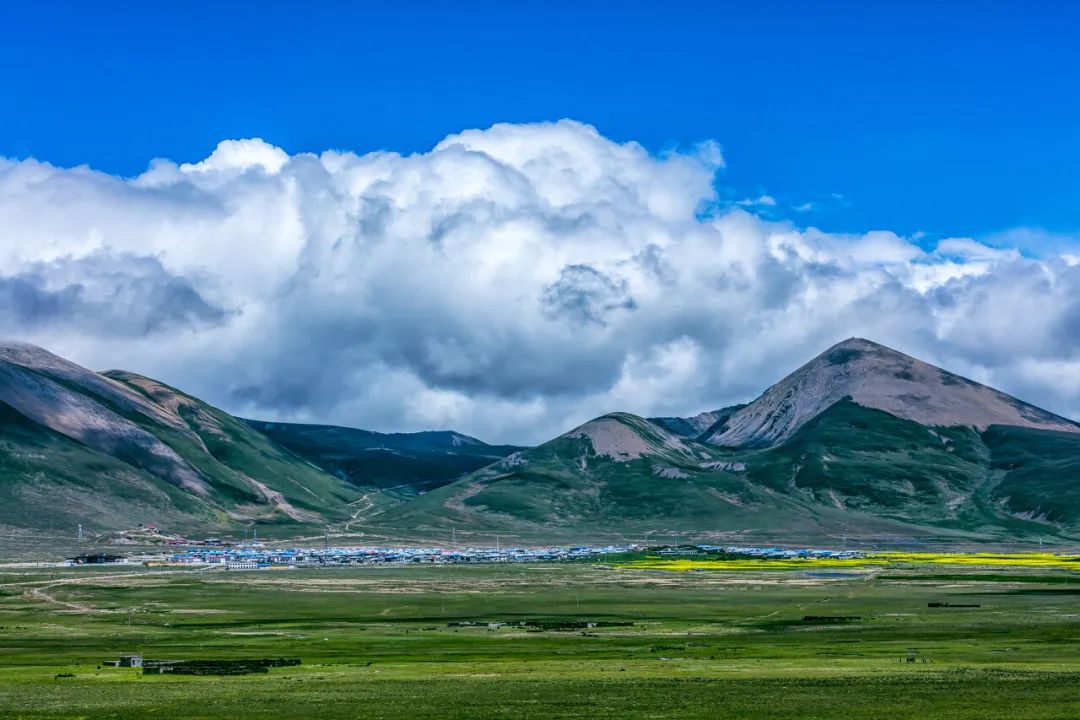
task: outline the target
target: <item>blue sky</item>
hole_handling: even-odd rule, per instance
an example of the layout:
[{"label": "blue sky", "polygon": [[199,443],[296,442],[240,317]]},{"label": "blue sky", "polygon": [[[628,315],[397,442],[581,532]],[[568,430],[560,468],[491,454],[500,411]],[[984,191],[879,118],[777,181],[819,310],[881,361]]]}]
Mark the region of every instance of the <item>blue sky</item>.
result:
[{"label": "blue sky", "polygon": [[[615,142],[638,141],[654,152],[712,138],[721,144],[728,167],[717,176],[722,195],[734,201],[769,195],[778,203],[758,211],[838,233],[884,228],[906,235],[994,237],[1019,226],[1068,236],[1080,229],[1080,95],[1075,89],[1080,63],[1075,3],[657,3],[644,7],[551,1],[540,3],[184,3],[166,9],[153,3],[28,3],[6,7],[0,57],[5,79],[0,108],[0,156],[42,159],[63,166],[83,164],[114,174],[137,175],[154,156],[192,162],[207,156],[222,138],[260,137],[292,153],[327,149],[425,151],[449,133],[504,122],[532,122],[567,117],[590,123]],[[1032,253],[1054,239],[1029,231],[1021,240]]]},{"label": "blue sky", "polygon": [[1071,417],[1080,417],[1080,182],[1080,48],[1076,4],[962,3],[656,3],[649,7],[552,0],[541,3],[280,3],[24,3],[0,15],[0,337],[33,342],[91,368],[122,367],[154,377],[242,416],[401,431],[450,427],[494,442],[537,443],[613,409],[645,415],[685,415],[748,400],[828,346],[853,335],[869,338]]}]

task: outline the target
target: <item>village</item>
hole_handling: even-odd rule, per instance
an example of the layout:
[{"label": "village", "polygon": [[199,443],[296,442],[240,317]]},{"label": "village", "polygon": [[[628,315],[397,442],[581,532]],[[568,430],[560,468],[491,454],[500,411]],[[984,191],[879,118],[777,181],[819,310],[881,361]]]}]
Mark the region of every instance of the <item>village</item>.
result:
[{"label": "village", "polygon": [[770,559],[843,559],[863,557],[862,551],[827,549],[699,545],[648,547],[636,544],[594,546],[510,547],[361,547],[273,548],[254,542],[234,546],[209,544],[191,545],[175,553],[141,555],[85,554],[66,560],[63,564],[71,566],[91,565],[136,564],[152,567],[199,567],[241,571],[399,564],[439,564],[544,563],[600,560],[606,557],[647,552],[663,556],[691,556],[714,555]]}]

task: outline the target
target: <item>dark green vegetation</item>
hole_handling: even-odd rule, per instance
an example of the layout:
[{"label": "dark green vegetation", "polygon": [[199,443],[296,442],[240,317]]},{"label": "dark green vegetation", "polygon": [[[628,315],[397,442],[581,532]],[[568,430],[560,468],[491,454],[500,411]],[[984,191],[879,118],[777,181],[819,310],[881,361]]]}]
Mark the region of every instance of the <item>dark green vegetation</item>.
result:
[{"label": "dark green vegetation", "polygon": [[1080,434],[993,425],[983,432],[968,427],[930,428],[843,400],[803,427],[786,445],[744,456],[751,479],[778,492],[793,491],[824,504],[906,522],[990,537],[1075,536],[1080,496]]},{"label": "dark green vegetation", "polygon": [[[155,571],[0,569],[0,712],[6,718],[424,718],[888,718],[1070,718],[1080,716],[1080,622],[1076,614],[1080,574],[1019,568],[888,568],[829,575],[793,571],[674,573],[584,565],[518,566],[397,567],[257,573]],[[100,661],[133,651],[156,658],[233,660],[300,657],[304,664],[253,675],[220,677],[140,675],[137,669],[101,668]]]},{"label": "dark green vegetation", "polygon": [[439,487],[467,473],[483,467],[524,448],[513,446],[494,446],[453,431],[434,431],[411,433],[384,433],[334,426],[293,424],[246,420],[248,424],[261,432],[279,445],[320,467],[360,487],[396,490],[406,496]]}]

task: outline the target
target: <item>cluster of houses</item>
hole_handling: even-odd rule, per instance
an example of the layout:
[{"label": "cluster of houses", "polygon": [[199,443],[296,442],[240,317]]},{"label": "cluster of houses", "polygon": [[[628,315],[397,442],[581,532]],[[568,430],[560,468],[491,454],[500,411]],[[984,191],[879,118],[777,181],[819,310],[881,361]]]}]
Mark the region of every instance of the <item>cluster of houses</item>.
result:
[{"label": "cluster of houses", "polygon": [[801,548],[797,549],[772,547],[717,546],[707,545],[699,545],[695,548],[705,552],[720,552],[731,555],[777,559],[845,559],[860,558],[865,556],[865,552],[857,550],[840,550]]},{"label": "cluster of houses", "polygon": [[436,564],[554,562],[594,558],[605,555],[628,552],[637,548],[632,545],[609,545],[609,546],[469,548],[365,547],[302,548],[280,549],[257,546],[239,547],[189,547],[164,559],[148,561],[147,565],[220,566],[228,570],[245,570],[388,564]]}]

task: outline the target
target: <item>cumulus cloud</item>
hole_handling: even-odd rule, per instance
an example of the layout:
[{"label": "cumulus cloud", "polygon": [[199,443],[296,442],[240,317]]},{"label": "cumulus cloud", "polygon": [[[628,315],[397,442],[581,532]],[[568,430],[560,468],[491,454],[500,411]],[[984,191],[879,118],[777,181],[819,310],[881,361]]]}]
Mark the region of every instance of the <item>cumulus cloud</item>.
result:
[{"label": "cumulus cloud", "polygon": [[0,161],[0,335],[35,342],[92,367],[122,367],[158,377],[238,414],[286,420],[332,422],[388,430],[452,427],[494,441],[539,442],[591,417],[615,409],[647,414],[691,413],[750,398],[825,347],[853,334],[868,337],[1011,391],[1058,412],[1080,416],[1080,386],[1059,376],[1080,367],[1080,265],[1075,244],[1044,255],[970,238],[951,238],[929,250],[895,233],[838,234],[765,219],[752,211],[775,206],[759,198],[743,208],[719,201],[714,184],[724,158],[715,142],[656,156],[635,143],[615,143],[585,124],[564,121],[464,131],[419,154],[328,152],[292,155],[258,139],[223,141],[207,159],[189,164],[156,159],[138,178],[120,178],[82,168],[61,169],[40,161]]}]

